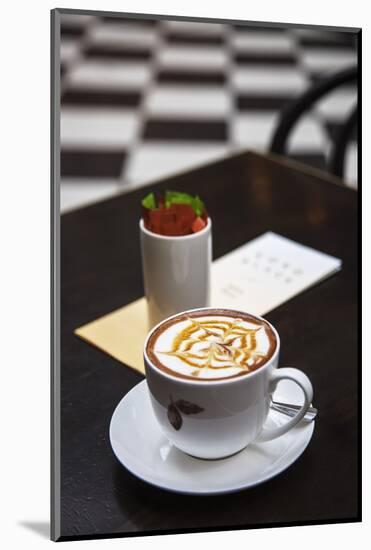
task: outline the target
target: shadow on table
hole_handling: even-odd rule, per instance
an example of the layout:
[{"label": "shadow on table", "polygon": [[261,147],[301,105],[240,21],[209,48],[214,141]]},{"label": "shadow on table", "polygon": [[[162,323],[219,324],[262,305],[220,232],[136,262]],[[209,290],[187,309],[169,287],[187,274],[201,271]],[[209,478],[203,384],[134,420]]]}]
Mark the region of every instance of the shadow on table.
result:
[{"label": "shadow on table", "polygon": [[[145,531],[180,530],[214,528],[220,529],[224,526],[231,528],[248,524],[248,515],[233,512],[241,508],[246,509],[246,502],[247,492],[243,491],[228,495],[224,494],[211,496],[191,495],[181,495],[156,488],[134,477],[121,466],[117,465],[114,470],[113,476],[116,489],[115,496],[118,504],[126,520],[120,527],[119,532]],[[265,499],[267,488],[260,487],[248,489],[248,500],[252,504]],[[273,499],[278,497],[279,491],[275,491],[276,480],[271,480],[268,491],[273,493]],[[268,518],[253,518],[252,522],[261,524],[267,522]],[[280,518],[270,517],[272,523]]]}]

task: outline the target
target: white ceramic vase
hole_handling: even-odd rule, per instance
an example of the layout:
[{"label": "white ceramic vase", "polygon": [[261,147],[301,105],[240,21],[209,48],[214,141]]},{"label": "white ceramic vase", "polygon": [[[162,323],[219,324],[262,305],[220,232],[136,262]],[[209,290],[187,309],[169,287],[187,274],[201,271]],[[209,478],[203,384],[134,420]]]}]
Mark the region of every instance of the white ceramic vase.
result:
[{"label": "white ceramic vase", "polygon": [[206,227],[197,233],[184,236],[165,236],[154,233],[146,229],[141,218],[140,223],[140,236],[144,286],[148,307],[148,319],[150,328],[170,316],[185,310],[209,306],[210,294],[210,276],[212,253],[211,219],[209,217]]}]

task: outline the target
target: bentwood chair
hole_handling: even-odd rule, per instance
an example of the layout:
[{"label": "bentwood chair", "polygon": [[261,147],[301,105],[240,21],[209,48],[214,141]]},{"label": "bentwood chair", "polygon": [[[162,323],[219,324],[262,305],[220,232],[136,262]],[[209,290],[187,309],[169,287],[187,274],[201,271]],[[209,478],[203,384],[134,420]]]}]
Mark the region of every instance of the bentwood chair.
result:
[{"label": "bentwood chair", "polygon": [[[278,154],[285,155],[287,147],[288,138],[291,131],[302,115],[311,108],[318,100],[332,91],[344,85],[357,80],[357,67],[351,67],[337,73],[316,83],[300,96],[291,102],[283,109],[276,129],[273,136],[270,147],[270,151]],[[351,138],[357,122],[357,104],[353,109],[350,115],[344,122],[337,134],[327,162],[327,168],[329,172],[342,178],[344,173],[344,160],[347,146]]]}]

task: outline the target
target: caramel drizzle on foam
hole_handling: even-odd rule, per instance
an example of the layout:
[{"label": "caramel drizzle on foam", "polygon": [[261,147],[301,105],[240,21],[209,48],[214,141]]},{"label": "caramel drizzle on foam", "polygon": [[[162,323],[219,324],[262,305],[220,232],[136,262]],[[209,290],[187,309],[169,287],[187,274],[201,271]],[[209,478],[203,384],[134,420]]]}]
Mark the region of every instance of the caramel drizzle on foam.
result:
[{"label": "caramel drizzle on foam", "polygon": [[[255,334],[264,327],[248,328],[241,326],[242,319],[236,318],[233,322],[217,320],[197,321],[193,318],[187,317],[191,324],[182,330],[174,338],[171,350],[158,352],[163,354],[175,356],[191,367],[195,367],[191,374],[196,377],[207,369],[217,370],[222,369],[236,368],[248,372],[258,365],[268,355],[256,350],[257,343]],[[205,343],[203,347],[195,350],[195,345]]]}]

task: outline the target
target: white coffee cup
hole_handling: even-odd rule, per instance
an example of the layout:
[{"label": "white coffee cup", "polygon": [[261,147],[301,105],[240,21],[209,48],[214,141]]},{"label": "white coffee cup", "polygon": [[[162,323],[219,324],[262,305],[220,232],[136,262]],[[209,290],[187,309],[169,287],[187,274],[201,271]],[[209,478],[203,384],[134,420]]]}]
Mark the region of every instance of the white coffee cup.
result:
[{"label": "white coffee cup", "polygon": [[148,307],[149,327],[152,327],[169,316],[189,309],[208,306],[210,297],[210,275],[212,256],[211,220],[209,217],[206,227],[199,231],[190,235],[180,236],[165,236],[157,234],[145,228],[143,220],[139,222],[144,286]]},{"label": "white coffee cup", "polygon": [[[270,359],[255,371],[237,377],[214,380],[192,380],[171,375],[152,363],[147,353],[147,344],[152,334],[161,324],[160,322],[148,335],[144,345],[144,359],[147,382],[154,413],[163,432],[173,445],[186,453],[196,457],[207,459],[215,459],[229,456],[241,450],[252,442],[265,442],[281,436],[296,426],[306,413],[312,402],[313,390],[310,380],[303,372],[295,368],[278,368],[280,345],[279,335],[274,327],[269,324],[276,338],[276,348]],[[265,423],[268,415],[271,397],[280,380],[289,380],[299,385],[304,395],[304,404],[295,416],[282,425],[272,428],[265,427]],[[226,310],[238,318],[242,313],[234,310]],[[267,321],[257,316],[251,316],[260,321]],[[191,311],[207,311],[207,307]],[[218,308],[212,308],[213,312]]]}]

